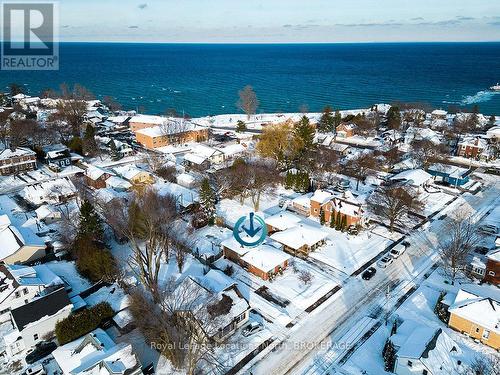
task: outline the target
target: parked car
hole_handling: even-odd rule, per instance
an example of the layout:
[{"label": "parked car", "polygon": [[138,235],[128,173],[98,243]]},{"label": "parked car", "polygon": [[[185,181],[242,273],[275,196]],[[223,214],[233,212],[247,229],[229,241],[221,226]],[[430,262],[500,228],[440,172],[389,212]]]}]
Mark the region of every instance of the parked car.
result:
[{"label": "parked car", "polygon": [[33,366],[28,367],[24,374],[27,375],[45,375],[46,373],[42,364],[38,364]]},{"label": "parked car", "polygon": [[263,330],[263,325],[258,322],[252,322],[243,328],[242,333],[243,336],[247,337],[252,335]]},{"label": "parked car", "polygon": [[389,255],[394,259],[398,258],[401,255],[405,252],[406,248],[403,244],[397,244],[389,253]]},{"label": "parked car", "polygon": [[53,342],[41,342],[36,345],[36,346],[34,350],[27,355],[25,360],[28,364],[32,364],[37,361],[50,354],[57,348],[57,345]]},{"label": "parked car", "polygon": [[378,261],[377,264],[380,268],[385,268],[393,262],[393,258],[389,255],[386,255]]},{"label": "parked car", "polygon": [[370,267],[362,273],[362,279],[365,280],[370,280],[376,273],[376,269],[374,267]]}]

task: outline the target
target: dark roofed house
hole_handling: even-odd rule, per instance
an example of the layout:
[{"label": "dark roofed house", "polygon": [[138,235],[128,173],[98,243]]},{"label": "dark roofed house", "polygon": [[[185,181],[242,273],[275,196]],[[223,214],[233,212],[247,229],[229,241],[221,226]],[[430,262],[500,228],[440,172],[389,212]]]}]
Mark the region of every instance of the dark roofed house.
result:
[{"label": "dark roofed house", "polygon": [[14,329],[8,333],[3,338],[5,343],[7,355],[12,356],[33,347],[38,343],[44,340],[46,336],[52,334],[55,328],[57,322],[69,316],[73,307],[63,286],[58,289],[47,294],[43,295],[31,302],[12,310],[11,315]]}]

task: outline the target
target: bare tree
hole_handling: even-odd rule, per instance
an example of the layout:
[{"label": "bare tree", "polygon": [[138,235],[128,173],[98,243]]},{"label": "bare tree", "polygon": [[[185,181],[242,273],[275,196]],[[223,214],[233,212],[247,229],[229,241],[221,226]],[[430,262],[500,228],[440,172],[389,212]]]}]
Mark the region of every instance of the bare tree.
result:
[{"label": "bare tree", "polygon": [[147,157],[147,163],[149,168],[151,172],[167,181],[171,182],[175,182],[176,176],[176,169],[174,165],[167,165],[167,161],[164,156],[157,153],[149,153]]},{"label": "bare tree", "polygon": [[344,172],[349,175],[353,177],[357,180],[356,190],[358,190],[360,181],[364,181],[367,177],[376,173],[374,169],[376,169],[377,161],[372,154],[365,154],[349,160],[345,166]]},{"label": "bare tree", "polygon": [[104,96],[103,100],[103,104],[112,112],[120,111],[122,108],[121,104],[113,97],[111,96]]},{"label": "bare tree", "polygon": [[500,374],[500,359],[498,355],[490,354],[478,354],[473,360],[463,373],[463,375],[495,375]]},{"label": "bare tree", "polygon": [[438,248],[445,274],[450,278],[453,286],[459,273],[465,269],[468,263],[468,259],[475,246],[478,245],[482,238],[479,234],[476,226],[472,221],[469,214],[464,211],[456,214],[454,219],[449,222],[443,231],[447,236],[442,239]]},{"label": "bare tree", "polygon": [[422,203],[417,192],[406,186],[387,186],[378,191],[375,192],[369,197],[368,204],[372,212],[382,218],[388,221],[390,231],[393,232],[396,224],[403,224],[402,219],[411,211],[421,211],[423,207]]},{"label": "bare tree", "polygon": [[76,136],[80,134],[80,128],[83,123],[84,118],[87,111],[87,100],[92,100],[93,96],[89,91],[80,85],[76,85],[71,89],[65,85],[61,85],[61,96],[56,108],[57,110],[50,118],[51,121],[64,121],[70,126],[71,134]]},{"label": "bare tree", "polygon": [[154,188],[147,188],[139,194],[135,194],[129,202],[121,200],[113,200],[104,208],[103,213],[107,222],[118,235],[128,239],[133,251],[133,255],[129,262],[130,267],[134,270],[142,283],[150,292],[155,302],[159,301],[160,297],[159,282],[159,274],[162,261],[169,260],[173,245],[178,242],[181,234],[176,228],[176,220],[179,216],[175,197],[168,195],[160,195]]},{"label": "bare tree", "polygon": [[238,103],[237,101],[237,106],[247,114],[247,118],[250,119],[251,115],[255,114],[258,107],[260,103],[251,85],[248,85],[238,92],[239,98]]},{"label": "bare tree", "polygon": [[6,145],[9,134],[10,125],[9,124],[9,117],[11,113],[11,111],[4,109],[0,114],[0,141],[6,148],[7,144]]},{"label": "bare tree", "polygon": [[298,278],[304,285],[310,285],[314,277],[313,276],[310,271],[302,270],[304,271],[300,271]]},{"label": "bare tree", "polygon": [[417,161],[419,164],[425,168],[429,166],[432,162],[436,162],[440,159],[444,157],[448,150],[446,146],[442,144],[434,144],[432,141],[425,139],[421,140],[414,140],[411,142],[413,159]]}]

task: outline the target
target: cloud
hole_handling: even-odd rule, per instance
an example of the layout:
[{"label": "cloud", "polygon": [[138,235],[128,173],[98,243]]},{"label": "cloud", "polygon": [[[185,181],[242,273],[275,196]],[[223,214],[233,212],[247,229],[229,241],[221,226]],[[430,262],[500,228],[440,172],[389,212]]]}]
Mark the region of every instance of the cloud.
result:
[{"label": "cloud", "polygon": [[462,23],[462,20],[458,19],[451,19],[447,20],[437,21],[433,21],[421,22],[416,25],[425,26],[450,26],[457,25]]},{"label": "cloud", "polygon": [[294,26],[290,24],[286,24],[281,27],[286,28],[290,28]]},{"label": "cloud", "polygon": [[462,16],[457,16],[456,19],[463,21],[468,21],[476,19],[474,17]]},{"label": "cloud", "polygon": [[422,17],[414,17],[416,18],[411,18],[411,21],[422,21],[425,19]]},{"label": "cloud", "polygon": [[335,26],[346,27],[376,27],[397,26],[403,26],[403,24],[399,22],[389,21],[387,22],[380,22],[364,23],[360,23],[340,24],[335,24]]},{"label": "cloud", "polygon": [[500,21],[492,21],[494,22],[490,22],[487,24],[494,26],[500,26]]},{"label": "cloud", "polygon": [[143,4],[140,4],[139,3],[138,8],[142,10],[147,8],[148,6],[148,4],[146,3],[141,3]]},{"label": "cloud", "polygon": [[140,26],[133,25],[128,27],[130,29],[138,29],[139,27]]}]

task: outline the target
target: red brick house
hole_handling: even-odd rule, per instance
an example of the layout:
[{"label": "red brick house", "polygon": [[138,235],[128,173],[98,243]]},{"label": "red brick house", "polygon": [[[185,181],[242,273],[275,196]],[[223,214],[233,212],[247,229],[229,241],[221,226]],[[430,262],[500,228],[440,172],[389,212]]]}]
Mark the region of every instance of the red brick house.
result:
[{"label": "red brick house", "polygon": [[494,285],[500,285],[500,249],[498,249],[493,251],[486,256],[487,260],[486,265],[486,270],[484,280],[485,281]]},{"label": "red brick house", "polygon": [[356,125],[354,124],[349,124],[343,123],[339,125],[336,128],[337,137],[342,138],[348,138],[354,136],[355,134]]},{"label": "red brick house", "polygon": [[483,153],[487,147],[487,144],[485,140],[478,137],[466,137],[458,143],[457,153],[459,157],[460,156],[468,158],[480,158]]},{"label": "red brick house", "polygon": [[349,190],[342,193],[332,193],[318,189],[311,198],[311,216],[319,218],[322,210],[323,210],[325,217],[325,222],[330,224],[332,213],[337,217],[339,214],[346,217],[347,226],[354,225],[358,225],[362,220],[364,211],[363,211],[362,206]]},{"label": "red brick house", "polygon": [[112,176],[114,176],[114,174],[110,172],[94,166],[89,166],[85,172],[85,176],[86,184],[91,187],[95,189],[99,189],[106,188],[106,180]]},{"label": "red brick house", "polygon": [[20,147],[13,150],[11,149],[5,149],[0,152],[0,176],[13,175],[18,174],[23,172],[35,170],[37,168],[36,159],[36,154],[32,150],[25,148]]}]

